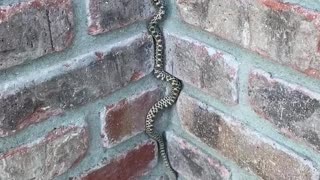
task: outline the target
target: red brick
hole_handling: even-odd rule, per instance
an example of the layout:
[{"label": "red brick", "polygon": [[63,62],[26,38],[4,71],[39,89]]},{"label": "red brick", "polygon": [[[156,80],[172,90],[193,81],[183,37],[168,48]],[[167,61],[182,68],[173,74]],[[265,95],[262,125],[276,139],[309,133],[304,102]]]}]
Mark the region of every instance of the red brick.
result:
[{"label": "red brick", "polygon": [[143,92],[132,97],[123,99],[117,103],[107,106],[101,117],[102,125],[102,134],[104,146],[109,148],[118,144],[126,140],[135,135],[144,131],[145,125],[145,119],[148,111],[156,101],[160,99],[161,93],[160,89],[152,89]]},{"label": "red brick", "polygon": [[179,173],[179,176],[183,176],[186,179],[190,179],[194,180],[199,179],[219,179],[224,180],[222,179],[228,180],[231,176],[231,172],[223,165],[216,159],[204,153],[198,148],[192,145],[184,139],[181,138],[171,132],[166,134],[168,145],[168,151],[169,157],[171,164],[175,170]]},{"label": "red brick", "polygon": [[154,168],[157,163],[157,148],[156,143],[149,141],[138,145],[138,146],[133,149],[126,152],[116,157],[105,163],[100,167],[94,169],[84,175],[80,178],[76,178],[74,179],[91,180],[118,180],[137,179],[142,176],[149,172],[153,168]]},{"label": "red brick", "polygon": [[36,140],[32,143],[21,146],[10,150],[0,155],[0,179],[50,179],[65,172],[73,166],[80,162],[86,153],[88,146],[88,133],[86,128],[82,127],[62,127],[52,131],[41,139]]},{"label": "red brick", "polygon": [[184,21],[211,33],[216,36],[226,39],[241,46],[268,58],[277,63],[288,66],[301,72],[313,77],[320,78],[320,53],[319,49],[320,35],[320,12],[307,9],[295,4],[284,3],[279,0],[232,0],[228,1],[222,0],[209,1],[211,0],[196,1],[176,0],[178,5],[179,13]]},{"label": "red brick", "polygon": [[171,67],[167,67],[174,70],[173,74],[187,83],[194,86],[215,98],[216,98],[225,103],[230,105],[234,105],[238,103],[238,65],[239,65],[234,57],[227,53],[216,49],[193,39],[185,37],[178,37],[174,35],[167,35],[167,58]]},{"label": "red brick", "polygon": [[[33,81],[33,79],[29,79],[30,82],[35,82],[28,85],[24,84],[21,89],[17,88],[15,84],[1,92],[0,101],[0,136],[6,136],[14,133],[30,125],[47,119],[50,117],[64,113],[67,110],[77,108],[101,98],[105,97],[115,91],[127,85],[133,81],[137,81],[147,74],[151,73],[153,60],[152,59],[152,41],[146,36],[142,35],[128,40],[125,45],[114,46],[110,51],[102,52],[98,58],[94,52],[90,55],[80,58],[80,60],[73,60],[67,61],[71,64],[52,67],[52,71],[60,72],[53,77],[47,77],[47,80],[42,82]],[[82,63],[83,61],[91,63]],[[31,77],[36,79],[38,77]]]},{"label": "red brick", "polygon": [[319,172],[315,168],[312,162],[300,156],[294,152],[278,144],[270,139],[259,134],[231,116],[228,116],[203,103],[184,94],[182,94],[178,101],[178,113],[184,129],[198,138],[212,148],[218,151],[227,158],[231,159],[241,167],[249,171],[254,173],[264,179],[274,179],[281,180],[294,179],[298,180],[305,179],[319,179]]},{"label": "red brick", "polygon": [[136,22],[142,21],[151,17],[154,12],[153,6],[150,0],[133,0],[127,1],[111,0],[107,1],[103,0],[89,0],[89,25],[88,32],[92,35],[96,35],[102,33],[107,32],[127,26]]},{"label": "red brick", "polygon": [[28,1],[10,5],[11,6],[0,6],[0,70],[14,66],[22,63],[45,55],[57,51],[61,51],[67,48],[71,45],[74,36],[73,28],[74,28],[72,3],[71,0],[31,0]]},{"label": "red brick", "polygon": [[320,151],[320,128],[320,94],[311,91],[302,86],[288,83],[280,79],[270,77],[270,74],[259,70],[255,70],[250,74],[249,89],[248,95],[251,106],[255,112],[272,123],[284,134],[291,138],[305,142]]}]

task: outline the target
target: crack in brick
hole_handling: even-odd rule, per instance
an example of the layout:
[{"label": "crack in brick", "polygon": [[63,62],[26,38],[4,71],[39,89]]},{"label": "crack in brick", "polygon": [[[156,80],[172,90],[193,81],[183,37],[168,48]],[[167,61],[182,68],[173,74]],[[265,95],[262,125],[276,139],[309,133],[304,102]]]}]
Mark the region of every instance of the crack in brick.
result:
[{"label": "crack in brick", "polygon": [[48,24],[48,28],[50,41],[51,45],[51,50],[54,51],[53,38],[52,37],[51,24],[50,17],[49,12],[50,14],[49,10],[46,10],[46,16]]}]

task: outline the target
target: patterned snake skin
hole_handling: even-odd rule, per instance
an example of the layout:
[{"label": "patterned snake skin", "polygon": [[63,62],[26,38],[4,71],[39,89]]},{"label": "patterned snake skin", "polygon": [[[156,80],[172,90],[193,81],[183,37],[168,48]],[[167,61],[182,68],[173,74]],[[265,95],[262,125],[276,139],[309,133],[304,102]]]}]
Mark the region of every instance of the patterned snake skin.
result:
[{"label": "patterned snake skin", "polygon": [[153,129],[153,124],[156,116],[160,111],[173,105],[176,101],[182,89],[182,82],[178,79],[164,70],[164,45],[163,36],[158,24],[164,18],[165,12],[165,8],[163,0],[152,0],[153,3],[157,10],[157,13],[153,16],[148,25],[148,31],[153,38],[155,46],[155,53],[154,58],[155,62],[154,67],[154,73],[155,77],[163,81],[169,82],[172,87],[171,91],[169,95],[161,99],[156,103],[152,106],[147,115],[145,124],[145,128],[146,134],[157,142],[160,155],[167,169],[170,174],[167,175],[173,179],[177,179],[177,174],[172,168],[169,162],[165,147],[164,141],[162,135]]}]

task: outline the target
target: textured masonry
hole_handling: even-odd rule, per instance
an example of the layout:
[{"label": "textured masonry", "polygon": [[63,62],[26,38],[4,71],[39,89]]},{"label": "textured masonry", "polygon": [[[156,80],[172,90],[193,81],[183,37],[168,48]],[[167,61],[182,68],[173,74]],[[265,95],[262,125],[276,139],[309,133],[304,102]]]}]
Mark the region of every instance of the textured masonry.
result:
[{"label": "textured masonry", "polygon": [[320,78],[320,12],[312,11],[298,5],[287,3],[283,3],[279,0],[233,0],[227,1],[223,0],[209,1],[211,0],[195,1],[177,0],[178,9],[182,19],[186,22],[220,37],[242,46],[283,65],[289,66],[308,75],[315,77]]},{"label": "textured masonry", "polygon": [[172,35],[167,35],[167,55],[168,59],[171,63],[169,69],[173,69],[173,74],[187,83],[195,86],[203,91],[227,104],[233,105],[238,103],[238,64],[234,57],[226,53],[208,46],[195,40],[188,38],[179,38]]},{"label": "textured masonry", "polygon": [[269,73],[257,70],[250,73],[249,89],[248,96],[252,107],[260,116],[269,120],[279,128],[282,132],[290,137],[292,136],[296,136],[304,139],[318,150],[320,150],[320,131],[319,133],[320,125],[320,94],[315,93],[301,86],[288,83],[279,79],[271,78]]},{"label": "textured masonry", "polygon": [[202,103],[184,94],[183,93],[178,102],[178,113],[181,120],[183,128],[197,137],[209,146],[219,151],[228,158],[233,159],[240,167],[247,168],[264,179],[289,179],[293,177],[296,179],[310,179],[319,178],[319,174],[309,161],[281,147],[275,142],[261,137],[255,132],[233,118],[225,115]]},{"label": "textured masonry", "polygon": [[109,148],[118,144],[126,140],[135,135],[144,131],[145,121],[144,117],[146,116],[148,111],[155,102],[160,99],[161,92],[160,89],[151,89],[128,99],[123,99],[115,104],[109,105],[105,108],[101,115],[102,127],[102,135],[104,143],[104,146]]},{"label": "textured masonry", "polygon": [[14,179],[18,180],[29,179],[50,179],[63,173],[73,166],[80,162],[85,155],[88,148],[88,130],[84,127],[61,127],[52,131],[44,137],[31,143],[12,149],[0,155],[0,179]]},{"label": "textured masonry", "polygon": [[231,175],[229,170],[224,166],[217,160],[209,156],[204,154],[200,149],[192,145],[185,140],[177,136],[174,133],[170,132],[166,136],[169,144],[168,151],[170,155],[170,160],[173,167],[176,171],[187,179],[195,179],[193,180],[200,179],[229,179]]},{"label": "textured masonry", "polygon": [[154,9],[152,5],[150,0],[132,0],[128,1],[110,0],[89,0],[89,12],[90,12],[88,21],[89,23],[89,28],[88,30],[89,34],[95,35],[121,28],[134,23],[151,17],[154,12]]},{"label": "textured masonry", "polygon": [[[170,90],[152,76],[154,46],[152,38],[146,33],[146,23],[155,11],[151,0],[0,0],[0,179],[40,179],[75,180],[136,179],[167,180],[162,160],[158,160],[157,144],[144,134],[145,117],[150,107]],[[167,21],[163,27],[166,46],[166,70],[182,80],[184,87],[176,106],[162,112],[155,128],[165,130],[166,146],[171,165],[178,173],[179,179],[196,180],[218,179],[223,180],[255,179],[278,180],[319,180],[320,174],[320,5],[313,0],[167,0]]]},{"label": "textured masonry", "polygon": [[[83,58],[85,59],[89,58],[91,62],[83,66],[72,68],[67,68],[73,64],[64,64],[65,67],[57,67],[68,69],[60,74],[44,82],[20,89],[15,92],[4,92],[0,100],[0,132],[2,136],[7,135],[24,128],[31,124],[44,120],[54,115],[61,114],[66,110],[78,107],[108,95],[118,89],[127,85],[132,81],[136,81],[151,71],[152,64],[151,59],[152,46],[150,40],[145,36],[137,38],[132,42],[124,46],[114,47],[110,51],[104,52],[93,52],[94,55]],[[124,65],[120,68],[117,68],[119,64]],[[121,76],[121,80],[117,78]]]},{"label": "textured masonry", "polygon": [[14,4],[13,6],[4,6],[0,7],[0,69],[3,69],[23,63],[25,61],[37,58],[56,51],[61,51],[67,48],[71,45],[73,39],[74,33],[73,31],[74,27],[72,1],[70,0],[31,0],[33,1],[22,2],[18,4]]},{"label": "textured masonry", "polygon": [[110,179],[136,179],[142,176],[152,169],[157,163],[157,151],[155,142],[149,141],[138,145],[138,146],[133,149],[122,154],[114,158],[107,162],[103,163],[103,166],[92,170],[80,178],[74,178],[77,179],[87,180]]}]

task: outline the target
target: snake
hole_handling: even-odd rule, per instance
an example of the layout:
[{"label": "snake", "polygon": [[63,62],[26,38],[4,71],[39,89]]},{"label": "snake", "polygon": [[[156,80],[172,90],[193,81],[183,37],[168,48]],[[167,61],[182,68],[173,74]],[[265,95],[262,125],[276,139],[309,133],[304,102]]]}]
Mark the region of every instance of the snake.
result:
[{"label": "snake", "polygon": [[148,32],[152,37],[154,45],[154,60],[153,75],[158,79],[166,82],[171,85],[171,90],[168,95],[162,98],[154,104],[149,110],[146,117],[145,124],[145,131],[148,136],[152,139],[156,141],[158,146],[158,151],[163,161],[164,165],[168,171],[167,173],[171,179],[177,179],[177,174],[170,164],[167,153],[165,147],[164,138],[159,132],[154,129],[154,122],[157,114],[165,109],[170,107],[174,105],[177,100],[182,89],[182,81],[166,71],[164,67],[165,63],[164,47],[165,49],[164,41],[164,37],[160,28],[159,23],[164,20],[164,16],[166,15],[165,5],[164,0],[151,0],[154,7],[155,7],[156,11],[155,15],[153,15],[147,26]]}]

